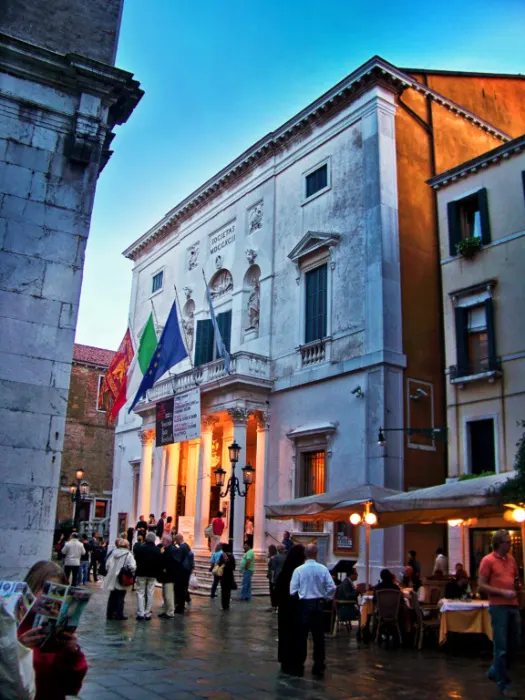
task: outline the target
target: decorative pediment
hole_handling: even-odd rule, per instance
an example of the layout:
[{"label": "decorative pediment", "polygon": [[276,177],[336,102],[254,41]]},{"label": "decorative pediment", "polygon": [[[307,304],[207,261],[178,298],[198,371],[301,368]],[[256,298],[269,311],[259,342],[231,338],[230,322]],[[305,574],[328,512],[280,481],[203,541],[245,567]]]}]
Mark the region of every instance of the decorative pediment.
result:
[{"label": "decorative pediment", "polygon": [[335,261],[333,253],[334,247],[337,246],[340,240],[340,235],[335,233],[326,233],[322,232],[308,231],[288,255],[288,258],[295,264],[297,272],[296,280],[298,284],[300,280],[300,263],[303,258],[319,250],[328,249],[330,258],[330,267],[333,271],[335,267]]}]

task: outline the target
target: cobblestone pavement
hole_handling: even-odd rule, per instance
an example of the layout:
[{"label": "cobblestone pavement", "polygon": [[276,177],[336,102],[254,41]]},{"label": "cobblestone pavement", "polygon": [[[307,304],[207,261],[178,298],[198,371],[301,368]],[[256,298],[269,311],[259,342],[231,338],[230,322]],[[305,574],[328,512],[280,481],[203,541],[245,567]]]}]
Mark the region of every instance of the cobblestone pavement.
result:
[{"label": "cobblestone pavement", "polygon": [[[194,597],[191,611],[173,620],[161,620],[155,616],[150,623],[135,621],[135,593],[127,592],[126,613],[130,618],[124,622],[105,621],[106,594],[94,586],[94,595],[82,620],[79,637],[90,666],[80,697],[86,700],[156,700],[162,698],[173,700],[194,700],[201,698],[212,700],[294,698],[308,700],[328,700],[346,698],[365,700],[381,698],[411,700],[490,700],[500,696],[495,686],[485,678],[490,658],[486,653],[468,653],[468,636],[460,653],[449,653],[433,648],[420,652],[410,649],[387,650],[372,645],[368,648],[357,644],[354,634],[349,638],[344,631],[338,638],[327,640],[327,671],[324,680],[313,680],[308,661],[304,678],[296,679],[281,674],[276,658],[277,642],[277,616],[265,611],[267,600],[256,600],[246,603],[234,601],[229,612],[221,611],[219,601]],[[160,604],[160,592],[156,591],[155,610]],[[523,663],[517,668],[523,680]]]}]

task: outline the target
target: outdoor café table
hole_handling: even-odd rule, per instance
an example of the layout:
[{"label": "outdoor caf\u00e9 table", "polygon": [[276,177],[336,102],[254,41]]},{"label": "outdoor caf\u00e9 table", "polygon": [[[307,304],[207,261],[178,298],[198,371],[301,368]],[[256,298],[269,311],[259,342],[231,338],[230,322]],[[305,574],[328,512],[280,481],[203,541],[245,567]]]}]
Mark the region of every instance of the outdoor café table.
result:
[{"label": "outdoor caf\u00e9 table", "polygon": [[[367,627],[370,619],[374,613],[375,609],[374,597],[373,593],[367,593],[361,596],[360,626],[362,630]],[[411,607],[410,598],[411,589],[402,589],[403,598],[406,606],[409,608]]]},{"label": "outdoor caf\u00e9 table", "polygon": [[471,601],[452,600],[444,599],[439,602],[440,610],[440,627],[439,644],[445,644],[448,632],[459,633],[484,634],[492,641],[493,637],[491,624],[488,607],[488,601],[477,600]]}]

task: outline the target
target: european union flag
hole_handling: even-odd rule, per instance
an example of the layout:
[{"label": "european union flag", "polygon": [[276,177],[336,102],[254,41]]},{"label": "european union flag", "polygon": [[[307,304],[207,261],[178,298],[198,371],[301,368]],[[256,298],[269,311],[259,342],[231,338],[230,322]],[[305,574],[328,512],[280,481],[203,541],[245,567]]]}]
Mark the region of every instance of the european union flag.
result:
[{"label": "european union flag", "polygon": [[188,356],[180,331],[176,305],[176,301],[174,301],[164,328],[147,370],[143,378],[136,395],[128,411],[128,414],[139,401],[160,377],[172,367]]}]

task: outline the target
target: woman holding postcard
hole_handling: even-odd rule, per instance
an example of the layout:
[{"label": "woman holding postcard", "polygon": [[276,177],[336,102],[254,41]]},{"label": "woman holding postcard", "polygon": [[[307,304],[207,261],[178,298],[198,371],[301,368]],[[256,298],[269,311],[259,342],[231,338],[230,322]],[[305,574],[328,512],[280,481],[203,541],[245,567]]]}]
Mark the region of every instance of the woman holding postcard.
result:
[{"label": "woman holding postcard", "polygon": [[[86,659],[78,644],[77,637],[73,627],[69,630],[65,627],[51,636],[48,630],[53,626],[40,625],[33,627],[37,615],[43,611],[42,619],[52,620],[51,615],[59,615],[65,600],[68,589],[64,571],[53,562],[41,561],[33,565],[26,577],[25,581],[37,599],[18,628],[18,641],[24,646],[33,650],[33,666],[35,674],[36,694],[34,700],[65,700],[66,696],[76,695],[80,692],[83,680],[88,668]],[[89,592],[82,590],[84,594],[89,596]]]}]

